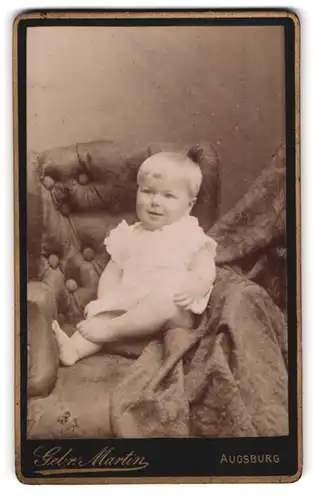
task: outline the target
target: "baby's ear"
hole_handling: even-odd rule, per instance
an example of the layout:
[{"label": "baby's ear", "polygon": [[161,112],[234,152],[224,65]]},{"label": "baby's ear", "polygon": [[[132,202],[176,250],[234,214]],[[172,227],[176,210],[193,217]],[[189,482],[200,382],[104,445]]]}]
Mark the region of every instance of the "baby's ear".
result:
[{"label": "baby's ear", "polygon": [[194,208],[193,207],[195,204],[197,200],[197,197],[195,197],[191,199],[189,203],[190,208]]}]

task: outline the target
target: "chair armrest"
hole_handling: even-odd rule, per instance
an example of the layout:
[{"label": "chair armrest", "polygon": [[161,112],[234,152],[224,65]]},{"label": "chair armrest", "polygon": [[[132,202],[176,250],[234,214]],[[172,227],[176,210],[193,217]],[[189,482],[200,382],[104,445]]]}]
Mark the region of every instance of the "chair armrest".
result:
[{"label": "chair armrest", "polygon": [[28,347],[28,380],[27,393],[29,398],[38,397],[46,397],[52,390],[56,382],[58,366],[58,357],[57,348],[51,327],[52,320],[56,317],[56,304],[53,291],[45,284],[39,281],[35,282],[28,282],[27,294],[28,330],[28,337],[27,341]]}]

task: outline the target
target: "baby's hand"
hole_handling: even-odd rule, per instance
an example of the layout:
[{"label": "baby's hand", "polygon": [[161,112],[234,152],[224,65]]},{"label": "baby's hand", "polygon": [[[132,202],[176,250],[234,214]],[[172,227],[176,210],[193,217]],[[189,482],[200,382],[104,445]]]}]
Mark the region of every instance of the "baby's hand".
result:
[{"label": "baby's hand", "polygon": [[178,292],[174,295],[174,303],[180,307],[184,309],[188,309],[191,304],[200,298],[199,294],[199,290],[197,285],[189,283],[187,286],[185,286]]},{"label": "baby's hand", "polygon": [[178,306],[183,308],[184,309],[188,309],[188,308],[194,301],[191,297],[187,292],[180,292],[174,295],[174,303]]}]

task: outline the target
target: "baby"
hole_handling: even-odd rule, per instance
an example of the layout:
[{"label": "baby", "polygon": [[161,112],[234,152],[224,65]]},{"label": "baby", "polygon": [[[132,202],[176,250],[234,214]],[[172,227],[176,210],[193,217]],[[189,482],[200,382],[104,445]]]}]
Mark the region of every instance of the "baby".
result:
[{"label": "baby", "polygon": [[73,365],[77,361],[98,351],[107,343],[139,339],[146,339],[170,326],[192,327],[194,314],[201,314],[207,305],[216,273],[214,263],[216,244],[214,240],[207,236],[199,225],[197,218],[189,215],[197,197],[203,179],[199,164],[190,157],[179,153],[162,152],[153,155],[143,162],[138,172],[136,209],[139,222],[129,225],[124,221],[112,230],[104,242],[111,257],[100,278],[98,288],[98,299],[87,304],[85,311],[85,319],[77,325],[77,330],[70,339],[55,320],[52,325],[59,350],[60,362],[67,366]]}]

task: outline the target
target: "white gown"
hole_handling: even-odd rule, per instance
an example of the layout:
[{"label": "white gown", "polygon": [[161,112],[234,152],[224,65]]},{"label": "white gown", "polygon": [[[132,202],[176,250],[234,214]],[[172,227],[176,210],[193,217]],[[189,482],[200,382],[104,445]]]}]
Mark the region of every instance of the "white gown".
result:
[{"label": "white gown", "polygon": [[[110,233],[104,242],[111,257],[123,271],[121,281],[116,289],[104,291],[103,296],[92,302],[93,315],[101,312],[119,310],[127,311],[133,307],[149,294],[157,292],[170,298],[179,290],[188,270],[189,265],[195,253],[205,246],[212,256],[213,266],[216,252],[216,242],[204,233],[203,229],[199,226],[198,219],[192,216],[187,216],[173,223],[152,231],[144,228],[141,221],[129,226],[124,220],[114,229]],[[211,290],[199,300],[190,305],[188,309],[197,314],[201,314],[207,306]]]}]

